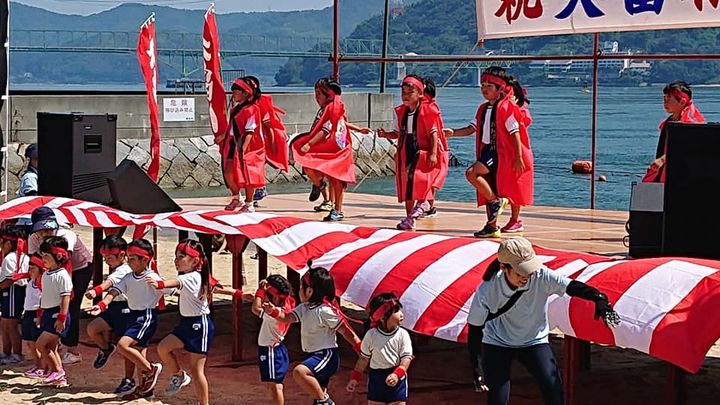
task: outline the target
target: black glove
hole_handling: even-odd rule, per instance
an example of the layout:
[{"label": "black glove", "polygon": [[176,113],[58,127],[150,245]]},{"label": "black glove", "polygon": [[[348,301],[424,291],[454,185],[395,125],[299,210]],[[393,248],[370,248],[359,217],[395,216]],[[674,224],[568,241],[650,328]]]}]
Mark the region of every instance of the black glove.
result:
[{"label": "black glove", "polygon": [[617,327],[620,323],[620,318],[616,311],[612,307],[606,295],[603,293],[598,292],[598,296],[595,300],[595,311],[594,318],[596,319],[601,318],[608,327]]}]

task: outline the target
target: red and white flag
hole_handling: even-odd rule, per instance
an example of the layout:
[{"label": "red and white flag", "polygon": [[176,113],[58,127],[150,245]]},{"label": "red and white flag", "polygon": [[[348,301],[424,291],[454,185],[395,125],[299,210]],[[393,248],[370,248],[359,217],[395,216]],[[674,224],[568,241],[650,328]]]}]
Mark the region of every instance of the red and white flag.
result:
[{"label": "red and white flag", "polygon": [[213,134],[215,137],[215,142],[219,144],[226,131],[227,125],[227,120],[226,116],[227,104],[224,88],[220,72],[221,65],[218,30],[215,16],[214,3],[212,3],[204,16],[203,47],[204,74],[209,108],[209,118]]},{"label": "red and white flag", "polygon": [[146,86],[151,128],[151,136],[150,147],[151,161],[147,171],[148,175],[153,181],[158,182],[160,159],[160,135],[157,96],[158,71],[157,60],[157,44],[155,30],[155,18],[153,13],[141,26],[138,40],[137,51],[138,59]]}]

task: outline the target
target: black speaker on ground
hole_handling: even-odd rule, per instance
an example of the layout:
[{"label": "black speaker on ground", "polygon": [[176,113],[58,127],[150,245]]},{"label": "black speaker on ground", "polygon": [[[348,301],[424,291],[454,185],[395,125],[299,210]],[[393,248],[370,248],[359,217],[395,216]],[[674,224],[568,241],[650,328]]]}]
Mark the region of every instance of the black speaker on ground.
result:
[{"label": "black speaker on ground", "polygon": [[637,183],[632,185],[628,226],[629,242],[629,255],[634,258],[641,258],[658,257],[662,255],[663,228],[663,203],[664,185],[660,183]]},{"label": "black speaker on ground", "polygon": [[666,176],[664,199],[663,255],[720,259],[720,239],[717,234],[720,224],[720,213],[713,204],[720,189],[720,171],[717,166],[720,154],[720,123],[704,124],[692,124],[668,123],[668,144]]},{"label": "black speaker on ground", "polygon": [[110,193],[112,197],[112,201],[111,206],[127,212],[138,214],[149,214],[180,211],[181,207],[171,198],[154,182],[150,178],[134,161],[125,158],[107,178]]},{"label": "black speaker on ground", "polygon": [[38,112],[37,117],[37,132],[39,160],[39,175],[38,182],[39,194],[80,199],[105,204],[111,201],[106,178],[115,169],[116,149],[116,124],[117,116],[112,114],[97,115],[78,113],[54,113]]}]

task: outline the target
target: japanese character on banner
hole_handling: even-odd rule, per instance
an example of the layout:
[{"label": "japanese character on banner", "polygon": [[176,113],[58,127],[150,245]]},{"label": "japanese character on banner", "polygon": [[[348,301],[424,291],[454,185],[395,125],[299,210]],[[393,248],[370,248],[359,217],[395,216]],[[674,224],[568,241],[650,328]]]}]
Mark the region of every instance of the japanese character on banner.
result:
[{"label": "japanese character on banner", "polygon": [[658,15],[661,13],[664,1],[665,0],[625,0],[625,7],[627,12],[632,15],[644,12],[654,12]]},{"label": "japanese character on banner", "polygon": [[522,12],[525,17],[529,19],[535,19],[541,17],[543,13],[543,9],[542,0],[535,0],[533,5],[530,5],[530,0],[501,0],[501,4],[494,16],[501,17],[504,13],[509,25],[513,23],[511,22],[517,20]]},{"label": "japanese character on banner", "polygon": [[593,2],[593,0],[569,0],[568,5],[559,13],[554,17],[560,19],[565,19],[572,15],[576,8],[579,2],[580,2],[585,13],[588,17],[593,18],[600,17],[606,14],[596,6]]},{"label": "japanese character on banner", "polygon": [[[696,7],[699,11],[703,11],[703,4],[705,0],[694,0],[695,5]],[[720,0],[708,0],[712,7],[716,9],[717,9],[719,4],[720,4]]]}]

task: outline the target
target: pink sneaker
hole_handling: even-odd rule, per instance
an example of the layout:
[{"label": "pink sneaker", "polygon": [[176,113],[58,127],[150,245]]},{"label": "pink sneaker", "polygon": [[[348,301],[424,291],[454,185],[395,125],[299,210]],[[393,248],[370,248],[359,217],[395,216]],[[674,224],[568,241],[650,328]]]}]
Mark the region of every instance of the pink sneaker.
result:
[{"label": "pink sneaker", "polygon": [[511,221],[506,224],[502,229],[501,227],[501,232],[506,233],[519,233],[524,231],[523,222],[520,220],[516,221]]},{"label": "pink sneaker", "polygon": [[233,211],[238,207],[242,205],[242,204],[238,198],[233,198],[229,204],[225,206],[224,210]]},{"label": "pink sneaker", "polygon": [[245,203],[238,212],[241,213],[253,213],[256,211],[252,202],[249,203]]},{"label": "pink sneaker", "polygon": [[29,378],[40,378],[40,377],[44,378],[45,376],[45,371],[42,369],[38,367],[33,367],[24,372],[24,375]]},{"label": "pink sneaker", "polygon": [[414,230],[415,228],[415,219],[409,216],[405,218],[395,227],[399,230]]},{"label": "pink sneaker", "polygon": [[57,380],[65,380],[66,375],[63,369],[62,371],[52,372],[48,375],[47,375],[43,381],[43,383],[47,384],[51,384]]}]

